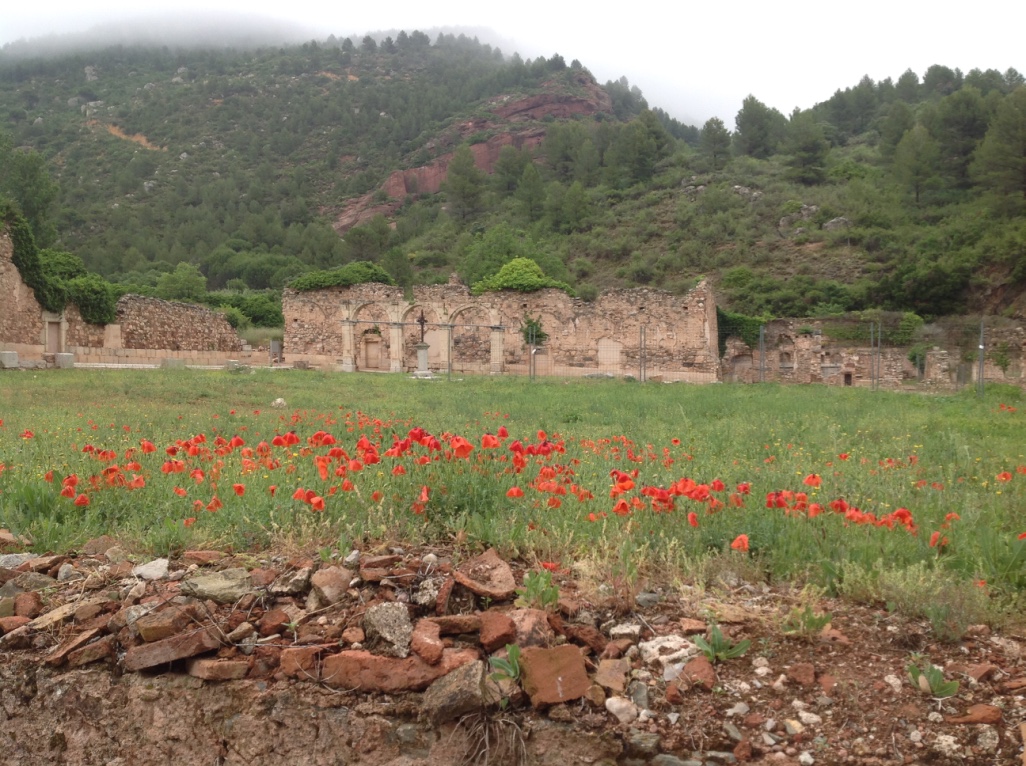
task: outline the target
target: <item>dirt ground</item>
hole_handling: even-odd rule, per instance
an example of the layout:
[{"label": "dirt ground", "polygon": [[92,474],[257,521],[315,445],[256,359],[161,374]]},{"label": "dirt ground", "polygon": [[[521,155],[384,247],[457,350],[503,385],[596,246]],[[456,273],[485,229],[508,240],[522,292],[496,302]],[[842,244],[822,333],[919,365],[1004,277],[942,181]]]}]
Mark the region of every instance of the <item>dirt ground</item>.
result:
[{"label": "dirt ground", "polygon": [[[785,623],[807,602],[794,590],[741,581],[708,589],[653,584],[628,596],[561,569],[551,575],[560,597],[545,613],[507,599],[483,597],[460,579],[450,550],[382,549],[346,563],[344,591],[326,598],[320,587],[342,564],[312,556],[192,552],[171,560],[152,580],[138,574],[145,558],[129,557],[108,539],[74,556],[33,558],[0,570],[0,610],[17,612],[0,618],[0,761],[6,764],[357,764],[399,766],[470,763],[715,765],[742,762],[774,764],[1026,764],[1023,752],[1026,636],[975,626],[957,643],[939,643],[926,623],[832,599],[818,598],[810,615],[831,614],[829,626],[806,619],[805,634],[784,631]],[[379,604],[405,604],[417,635],[427,623],[446,658],[467,652],[489,672],[488,657],[507,657],[478,622],[454,629],[458,621],[496,611],[517,630],[511,643],[543,649],[576,645],[586,677],[581,693],[556,702],[506,684],[500,696],[446,715],[434,692],[442,684],[417,673],[431,671],[422,639],[406,660],[371,638],[367,612]],[[190,577],[245,569],[248,593],[227,602],[186,595]],[[743,654],[710,664],[693,645],[715,620],[731,645],[751,642]],[[373,681],[337,683],[322,670],[343,656],[375,661]],[[147,662],[164,644],[197,634],[197,615],[216,630],[217,641]],[[910,678],[911,665],[939,668],[935,686]],[[427,602],[418,595],[433,577],[450,591]],[[527,566],[510,560],[508,570],[521,590]],[[147,636],[144,623],[165,631]],[[940,682],[958,681],[957,688],[940,689]],[[190,618],[175,624],[175,608]],[[22,589],[35,576],[39,590]],[[253,639],[240,638],[251,623]]]}]

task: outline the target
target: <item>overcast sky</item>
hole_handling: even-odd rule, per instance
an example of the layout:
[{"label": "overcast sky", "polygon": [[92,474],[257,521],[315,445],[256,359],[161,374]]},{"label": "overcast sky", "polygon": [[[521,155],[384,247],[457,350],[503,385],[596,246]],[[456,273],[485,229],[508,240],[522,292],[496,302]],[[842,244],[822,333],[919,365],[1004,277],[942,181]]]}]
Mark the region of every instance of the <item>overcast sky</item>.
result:
[{"label": "overcast sky", "polygon": [[[299,0],[176,0],[167,10],[184,17],[195,11],[219,10],[258,15],[308,28],[310,40],[393,29],[421,30],[447,26],[487,27],[511,44],[501,46],[507,55],[516,49],[525,57],[559,53],[569,62],[576,57],[602,82],[624,75],[642,90],[651,106],[659,106],[682,121],[700,126],[708,117],[719,116],[731,130],[742,101],[749,93],[786,114],[829,98],[836,89],[855,85],[865,73],[874,79],[897,78],[909,67],[921,76],[932,63],[952,67],[1026,71],[1021,34],[1026,22],[1026,7],[1013,0],[985,0],[959,5],[896,0],[864,0],[860,3],[830,3],[790,0],[774,3],[761,0],[591,3],[544,2],[492,3],[485,0],[360,2]],[[49,0],[42,5],[8,2],[0,15],[0,44],[47,34],[84,31],[97,25],[139,19],[141,3],[122,0]]]}]

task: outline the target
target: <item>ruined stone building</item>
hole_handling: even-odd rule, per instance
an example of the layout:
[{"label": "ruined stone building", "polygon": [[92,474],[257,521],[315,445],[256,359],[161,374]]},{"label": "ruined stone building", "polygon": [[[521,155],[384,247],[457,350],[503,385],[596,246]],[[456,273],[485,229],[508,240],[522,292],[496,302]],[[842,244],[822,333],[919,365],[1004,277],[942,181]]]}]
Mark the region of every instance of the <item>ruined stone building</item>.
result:
[{"label": "ruined stone building", "polygon": [[133,295],[122,296],[117,305],[117,322],[105,326],[84,322],[76,306],[70,304],[60,313],[45,311],[37,301],[32,289],[25,284],[13,261],[13,244],[7,232],[0,232],[0,355],[0,366],[45,366],[79,364],[128,364],[157,365],[171,360],[190,365],[225,365],[230,357],[239,360],[242,344],[237,334],[220,313],[198,306]]},{"label": "ruined stone building", "polygon": [[[463,284],[415,286],[409,300],[400,288],[373,283],[303,292],[286,290],[283,297],[286,361],[342,371],[412,372],[417,368],[416,347],[421,338],[421,315],[430,369],[483,374],[528,374],[574,376],[601,375],[702,383],[718,380],[718,333],[715,303],[710,287],[704,280],[686,295],[678,296],[660,290],[638,289],[609,291],[590,303],[570,297],[561,290],[547,289],[532,293],[502,291],[473,296]],[[543,344],[530,345],[521,330],[528,320],[536,320],[548,337]]]}]

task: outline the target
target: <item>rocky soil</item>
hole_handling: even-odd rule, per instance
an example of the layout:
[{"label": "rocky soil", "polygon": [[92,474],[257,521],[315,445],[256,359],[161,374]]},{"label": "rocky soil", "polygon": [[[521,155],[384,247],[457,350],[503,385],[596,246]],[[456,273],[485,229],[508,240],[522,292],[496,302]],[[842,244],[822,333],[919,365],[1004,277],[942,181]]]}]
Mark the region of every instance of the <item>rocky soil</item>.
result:
[{"label": "rocky soil", "polygon": [[[6,764],[356,764],[402,766],[473,763],[670,765],[741,764],[1026,764],[1022,746],[1026,676],[1023,638],[975,626],[959,644],[938,644],[927,626],[875,610],[824,600],[815,605],[833,616],[825,628],[806,620],[805,635],[781,629],[800,604],[799,593],[737,581],[709,590],[661,587],[619,595],[582,574],[549,565],[560,595],[554,604],[541,589],[529,589],[532,603],[523,603],[525,572],[539,577],[545,570],[502,559],[493,551],[455,556],[452,551],[390,548],[354,552],[344,559],[192,550],[173,560],[132,557],[112,539],[101,537],[70,556],[0,553],[0,747]],[[710,620],[721,628],[727,645],[751,642],[743,654],[711,664],[694,640],[709,637]],[[959,686],[953,695],[937,699],[926,681],[912,682],[907,667],[915,660],[925,671],[931,663]],[[0,533],[10,551],[18,541]]]}]

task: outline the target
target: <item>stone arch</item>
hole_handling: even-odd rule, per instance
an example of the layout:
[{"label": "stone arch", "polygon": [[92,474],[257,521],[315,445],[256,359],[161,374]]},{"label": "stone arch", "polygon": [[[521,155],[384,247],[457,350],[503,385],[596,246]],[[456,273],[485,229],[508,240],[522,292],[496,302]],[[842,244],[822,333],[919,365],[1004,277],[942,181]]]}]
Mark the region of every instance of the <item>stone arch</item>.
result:
[{"label": "stone arch", "polygon": [[428,346],[428,362],[431,369],[447,367],[448,335],[448,328],[443,314],[429,303],[415,303],[407,308],[401,317],[403,369],[410,371],[417,369],[417,346],[421,341],[420,327],[417,322],[422,310],[426,321],[424,339]]},{"label": "stone arch", "polygon": [[366,371],[389,371],[390,363],[393,340],[391,336],[391,320],[385,307],[378,303],[364,303],[354,310],[352,316],[352,330],[354,341],[355,369]]},{"label": "stone arch", "polygon": [[491,328],[498,323],[494,312],[483,306],[471,304],[459,308],[451,313],[449,321],[451,325],[451,362],[453,371],[489,372],[492,355],[492,335]]},{"label": "stone arch", "polygon": [[736,381],[741,381],[745,380],[749,372],[754,366],[752,353],[735,354],[730,361],[730,372],[731,380]]}]

